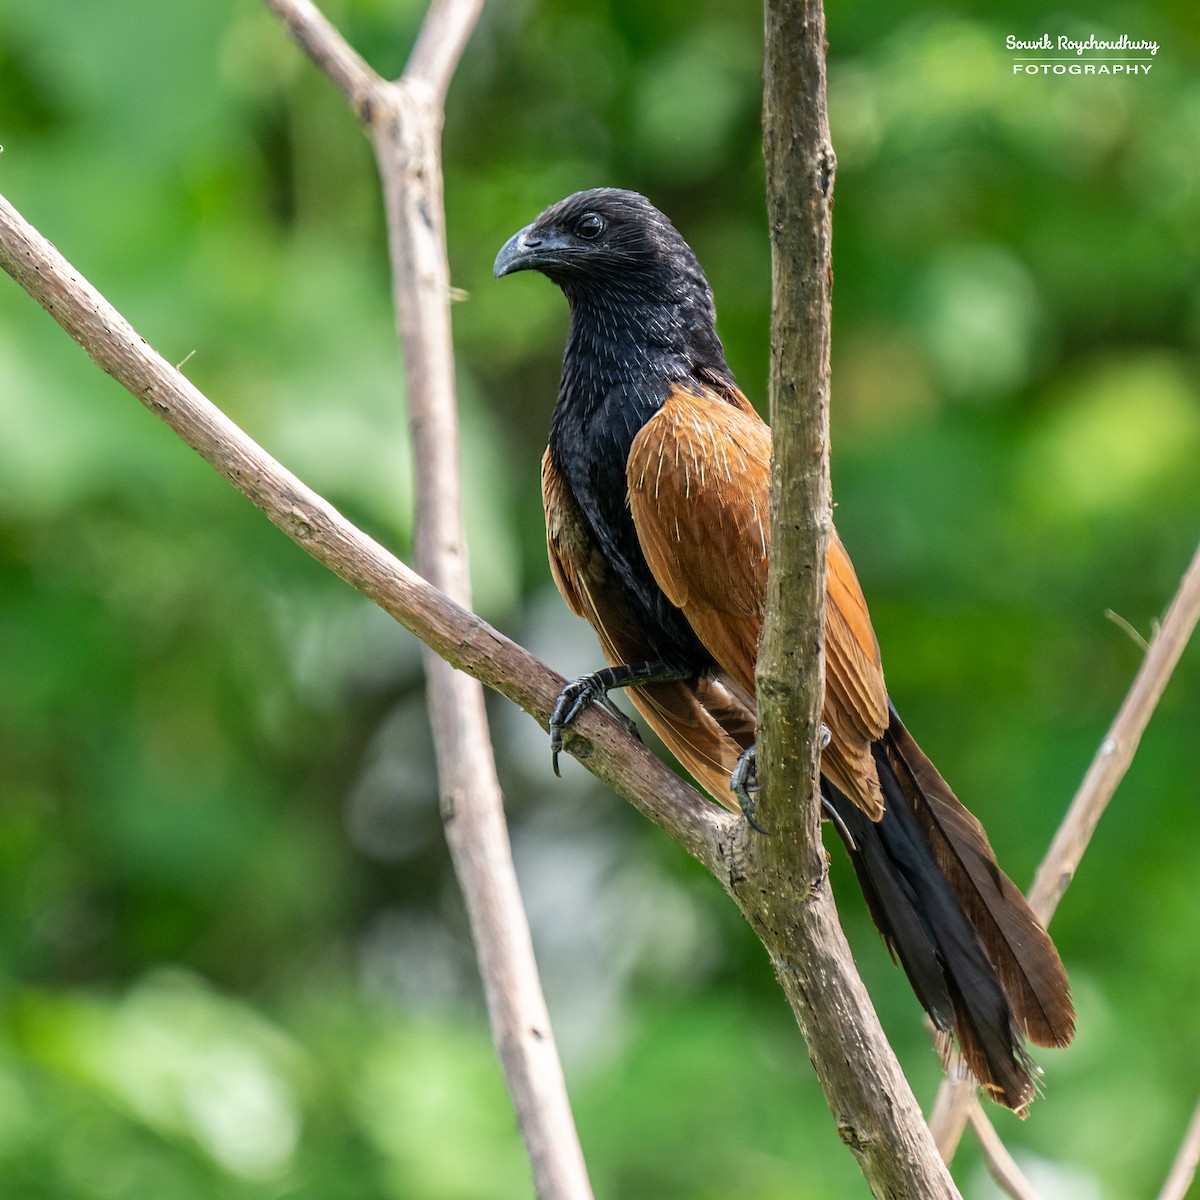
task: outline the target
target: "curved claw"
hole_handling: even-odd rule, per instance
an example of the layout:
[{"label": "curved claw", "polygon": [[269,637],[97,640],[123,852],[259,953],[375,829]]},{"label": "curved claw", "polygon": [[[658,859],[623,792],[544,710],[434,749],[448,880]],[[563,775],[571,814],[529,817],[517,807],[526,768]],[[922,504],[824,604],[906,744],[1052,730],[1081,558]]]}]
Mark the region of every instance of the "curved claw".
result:
[{"label": "curved claw", "polygon": [[[757,770],[756,745],[752,745],[740,755],[730,779],[730,787],[737,799],[743,815],[750,826],[758,832],[763,834],[767,832],[755,819],[756,803],[753,798],[760,788]],[[827,726],[822,722],[820,729],[820,743],[819,750],[823,751],[830,743],[832,736]]]},{"label": "curved claw", "polygon": [[751,827],[758,832],[765,835],[767,831],[755,820],[756,803],[752,797],[759,789],[757,770],[756,745],[751,745],[739,758],[730,779],[730,787],[738,801],[743,816]]},{"label": "curved claw", "polygon": [[600,672],[579,677],[565,686],[559,696],[549,721],[551,740],[552,765],[555,775],[561,777],[558,760],[562,749],[563,732],[583,711],[591,703],[599,703],[634,736],[641,740],[636,724],[608,696],[608,687]]},{"label": "curved claw", "polygon": [[578,716],[586,706],[598,698],[604,697],[604,693],[594,676],[584,675],[566,685],[560,693],[549,721],[551,740],[552,765],[555,775],[561,777],[558,759],[562,749],[563,732]]}]

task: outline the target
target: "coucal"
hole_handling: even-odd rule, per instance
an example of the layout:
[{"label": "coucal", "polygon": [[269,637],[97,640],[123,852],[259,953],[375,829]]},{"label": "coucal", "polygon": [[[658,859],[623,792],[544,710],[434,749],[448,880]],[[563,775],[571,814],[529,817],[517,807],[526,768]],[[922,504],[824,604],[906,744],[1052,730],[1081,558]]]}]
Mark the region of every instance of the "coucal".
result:
[{"label": "coucal", "polygon": [[[764,615],[769,541],[770,430],[736,385],[716,334],[713,296],[696,257],[667,218],[638,193],[607,188],[580,192],[553,205],[503,245],[494,265],[496,278],[523,270],[539,271],[560,287],[570,304],[570,325],[542,475],[550,563],[556,584],[571,609],[595,627],[609,667],[568,685],[551,721],[555,755],[565,726],[589,702],[607,703],[608,690],[626,686],[637,709],[676,757],[720,804],[734,808],[732,786],[747,800],[756,727],[755,667]],[[1066,975],[1055,947],[1016,887],[999,868],[981,824],[964,808],[900,721],[885,688],[878,645],[852,564],[835,532],[828,556],[821,796],[846,844],[874,921],[939,1031],[954,1033],[969,1068],[997,1101],[1022,1113],[1034,1095],[1033,1066],[1022,1040],[1061,1047],[1073,1036],[1074,1016]]]}]

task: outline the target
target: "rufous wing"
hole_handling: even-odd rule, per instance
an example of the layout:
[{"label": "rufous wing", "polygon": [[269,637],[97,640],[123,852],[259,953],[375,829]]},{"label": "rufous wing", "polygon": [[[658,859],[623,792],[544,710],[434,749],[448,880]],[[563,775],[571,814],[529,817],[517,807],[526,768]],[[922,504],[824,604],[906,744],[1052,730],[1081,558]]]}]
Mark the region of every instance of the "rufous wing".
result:
[{"label": "rufous wing", "polygon": [[[771,432],[739,392],[731,398],[713,391],[677,389],[634,439],[627,466],[631,511],[643,553],[663,593],[681,610],[706,649],[753,704],[754,676],[765,603],[768,560]],[[884,811],[870,745],[887,729],[887,700],[877,644],[853,568],[835,532],[831,538],[827,595],[825,722],[832,738],[822,757],[822,769],[840,789],[875,819]]]},{"label": "rufous wing", "polygon": [[[654,655],[627,610],[623,588],[595,541],[579,507],[547,451],[543,460],[542,481],[549,559],[554,580],[570,608],[594,627],[609,665],[647,661]],[[722,805],[735,807],[728,780],[743,749],[754,741],[754,714],[720,680],[701,679],[628,688],[629,697],[675,757]]]},{"label": "rufous wing", "polygon": [[769,477],[771,446],[770,431],[756,414],[736,408],[714,394],[674,391],[634,438],[627,466],[630,507],[641,548],[655,578],[669,600],[680,609],[704,646],[750,697],[754,695],[754,675],[765,602],[769,539]]},{"label": "rufous wing", "polygon": [[835,785],[877,821],[882,815],[884,804],[871,747],[887,728],[888,700],[878,645],[854,568],[835,530],[829,542],[825,643],[825,691],[823,719],[832,737],[822,757],[822,769]]}]

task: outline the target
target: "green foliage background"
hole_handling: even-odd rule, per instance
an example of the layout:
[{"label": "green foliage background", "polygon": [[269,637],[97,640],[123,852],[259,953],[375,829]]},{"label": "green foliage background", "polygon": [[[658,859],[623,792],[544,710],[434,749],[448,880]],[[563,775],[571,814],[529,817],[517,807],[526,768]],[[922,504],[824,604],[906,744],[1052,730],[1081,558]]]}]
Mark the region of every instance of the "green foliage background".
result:
[{"label": "green foliage background", "polygon": [[[308,560],[87,359],[6,279],[0,299],[0,1193],[36,1199],[370,1197],[464,1200],[529,1196],[528,1174],[487,1036],[463,915],[442,847],[416,647],[409,636]],[[1188,2],[1045,5],[843,1],[828,11],[832,119],[836,150],[833,466],[838,522],[871,602],[894,697],[910,726],[987,827],[1010,874],[1026,883],[1139,663],[1140,649],[1104,610],[1148,635],[1195,545],[1200,518],[1200,27]],[[0,188],[158,347],[267,448],[374,534],[408,552],[411,473],[377,186],[368,146],[345,106],[252,0],[10,3],[0,7]],[[595,642],[552,592],[542,546],[537,476],[566,318],[561,296],[533,276],[493,283],[490,262],[505,237],[567,191],[607,182],[642,189],[672,216],[710,271],[730,360],[751,397],[765,401],[770,282],[759,143],[761,12],[716,0],[494,1],[485,13],[449,97],[446,189],[454,282],[470,531],[480,611],[569,674],[596,664]],[[554,782],[542,733],[500,702],[492,707],[519,866],[597,1195],[608,1197],[834,1197],[863,1195],[759,946],[703,872],[578,769]],[[992,1116],[1047,1196],[1128,1197],[1156,1191],[1196,1099],[1200,1074],[1200,822],[1196,806],[1200,655],[1191,647],[1054,924],[1081,1011],[1077,1045],[1042,1055],[1046,1093],[1027,1123]],[[867,982],[920,1097],[931,1100],[939,1073],[914,1000],[873,933],[839,850],[831,844],[838,899]],[[1153,37],[1162,47],[1144,79],[1014,78],[1005,35]],[[398,73],[423,11],[416,1],[346,0],[326,8],[375,67]],[[956,1168],[969,1196],[993,1194],[969,1143]]]}]

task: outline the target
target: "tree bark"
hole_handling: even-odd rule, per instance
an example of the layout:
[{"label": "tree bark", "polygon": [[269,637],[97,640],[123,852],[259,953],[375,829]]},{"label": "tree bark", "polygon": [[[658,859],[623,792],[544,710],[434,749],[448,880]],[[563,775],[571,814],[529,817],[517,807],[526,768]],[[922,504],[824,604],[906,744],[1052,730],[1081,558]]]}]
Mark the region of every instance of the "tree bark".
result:
[{"label": "tree bark", "polygon": [[773,252],[771,416],[774,437],[771,556],[766,620],[757,671],[760,768],[765,786],[758,817],[769,836],[745,834],[732,861],[732,892],[766,947],[797,1018],[841,1136],[854,1154],[875,1197],[952,1197],[958,1195],[853,965],[828,885],[817,803],[820,722],[824,693],[823,656],[826,560],[831,523],[828,445],[832,199],[835,159],[829,136],[826,97],[824,13],[821,0],[767,0],[764,121],[769,221]]}]

